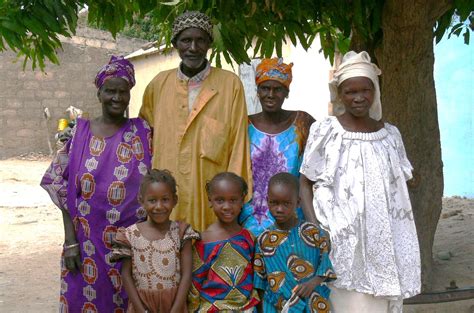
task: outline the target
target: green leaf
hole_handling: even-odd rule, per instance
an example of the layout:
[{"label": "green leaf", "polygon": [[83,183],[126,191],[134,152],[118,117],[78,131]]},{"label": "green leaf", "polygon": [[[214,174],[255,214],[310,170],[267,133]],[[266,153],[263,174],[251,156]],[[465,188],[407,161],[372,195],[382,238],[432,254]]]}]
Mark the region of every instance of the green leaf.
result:
[{"label": "green leaf", "polygon": [[263,43],[263,40],[261,38],[257,38],[253,51],[254,51],[253,58],[255,58],[259,52]]},{"label": "green leaf", "polygon": [[467,45],[469,44],[470,40],[470,30],[467,28],[464,33],[463,35],[464,39],[464,43]]},{"label": "green leaf", "polygon": [[351,3],[353,3],[353,15],[354,21],[357,26],[358,27],[362,25],[363,25],[363,21],[365,18],[365,17],[362,10],[361,0],[355,0]]},{"label": "green leaf", "polygon": [[13,32],[18,33],[25,33],[27,30],[23,25],[19,24],[14,21],[8,20],[2,20],[0,24],[2,27],[7,29]]},{"label": "green leaf", "polygon": [[222,37],[221,30],[222,26],[221,22],[213,27],[213,31],[214,43],[215,47],[220,51],[224,50],[224,43]]},{"label": "green leaf", "polygon": [[305,50],[308,50],[309,46],[307,42],[306,38],[301,28],[297,27],[295,27],[295,32],[297,36],[300,43]]},{"label": "green leaf", "polygon": [[275,42],[275,45],[276,53],[278,57],[282,57],[282,40],[277,39]]},{"label": "green leaf", "polygon": [[373,11],[372,18],[372,23],[371,32],[373,33],[377,33],[375,32],[379,31],[382,19],[383,5],[383,1],[376,1],[376,3],[375,7]]},{"label": "green leaf", "polygon": [[457,29],[462,27],[464,24],[463,22],[460,22],[452,26],[452,30],[451,30],[452,32]]},{"label": "green leaf", "polygon": [[262,53],[265,58],[269,58],[272,56],[274,48],[274,43],[270,36],[264,41],[262,48]]},{"label": "green leaf", "polygon": [[222,54],[224,57],[227,63],[231,65],[232,69],[235,70],[234,65],[232,62],[232,61],[231,57],[227,51],[223,51]]},{"label": "green leaf", "polygon": [[37,54],[36,60],[38,60],[38,63],[40,68],[44,68],[45,67],[44,60],[45,55],[47,56],[50,54],[45,51],[45,53],[40,49],[36,50],[36,49],[34,50],[38,53]]},{"label": "green leaf", "polygon": [[16,52],[19,49],[22,44],[21,42],[15,35],[8,31],[6,31],[2,33],[3,37],[12,51]]},{"label": "green leaf", "polygon": [[41,14],[42,20],[50,31],[58,33],[62,33],[62,30],[58,22],[55,17],[52,16],[50,12],[49,12],[44,8],[40,6],[37,9],[39,14]]},{"label": "green leaf", "polygon": [[159,2],[159,4],[163,5],[172,6],[176,5],[180,3],[180,0],[172,0],[174,1],[164,2]]},{"label": "green leaf", "polygon": [[62,10],[63,8],[65,12],[64,15],[66,18],[68,23],[68,27],[70,31],[74,34],[75,34],[75,32],[77,25],[78,14],[77,7],[73,7],[65,5],[60,9]]},{"label": "green leaf", "polygon": [[312,46],[312,44],[315,38],[316,38],[316,34],[312,34],[314,35],[310,35],[307,39],[308,41],[308,45],[311,46]]},{"label": "green leaf", "polygon": [[28,59],[30,59],[26,56],[25,55],[24,60],[22,66],[23,71],[25,71]]},{"label": "green leaf", "polygon": [[[454,35],[459,36],[462,30],[462,28],[460,28],[456,29],[453,33]],[[448,37],[449,39],[449,36]]]},{"label": "green leaf", "polygon": [[44,27],[38,20],[37,21],[33,15],[32,17],[23,19],[23,23],[28,29],[31,32],[38,35],[45,40],[49,40],[49,35],[44,31]]},{"label": "green leaf", "polygon": [[288,24],[290,25],[286,25],[286,30],[287,34],[290,39],[291,43],[295,46],[297,45],[297,42],[293,26],[292,24]]},{"label": "green leaf", "polygon": [[338,37],[337,43],[338,49],[341,54],[344,54],[348,52],[350,48],[350,38],[346,37],[343,34],[339,34]]},{"label": "green leaf", "polygon": [[454,9],[452,9],[447,12],[440,18],[438,19],[434,33],[434,35],[436,43],[439,43],[450,25],[452,20],[452,17],[454,13]]}]

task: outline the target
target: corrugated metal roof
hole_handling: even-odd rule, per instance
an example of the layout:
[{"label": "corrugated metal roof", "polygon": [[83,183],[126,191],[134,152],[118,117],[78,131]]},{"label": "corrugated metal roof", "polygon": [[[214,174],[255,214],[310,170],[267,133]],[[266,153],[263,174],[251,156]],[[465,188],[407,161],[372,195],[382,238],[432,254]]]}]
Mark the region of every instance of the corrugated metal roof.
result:
[{"label": "corrugated metal roof", "polygon": [[164,51],[166,47],[166,45],[162,45],[158,48],[157,46],[156,48],[156,42],[152,42],[145,45],[142,48],[131,53],[124,58],[128,59],[132,59],[157,53]]}]

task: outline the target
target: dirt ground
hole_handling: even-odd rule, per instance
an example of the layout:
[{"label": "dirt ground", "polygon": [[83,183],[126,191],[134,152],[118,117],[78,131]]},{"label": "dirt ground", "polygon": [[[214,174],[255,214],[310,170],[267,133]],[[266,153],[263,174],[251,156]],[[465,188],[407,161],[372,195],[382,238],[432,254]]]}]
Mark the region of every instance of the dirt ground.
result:
[{"label": "dirt ground", "polygon": [[[59,277],[59,261],[63,239],[63,231],[60,211],[53,206],[47,194],[39,186],[39,182],[50,161],[47,158],[32,155],[19,158],[0,161],[0,312],[45,313],[58,311]],[[435,266],[434,281],[437,290],[444,290],[454,281],[459,288],[474,286],[474,199],[454,197],[443,199],[443,211],[435,238],[434,253]],[[405,306],[404,313],[438,313],[447,312],[451,313],[474,312],[474,300],[464,301],[433,305]]]}]

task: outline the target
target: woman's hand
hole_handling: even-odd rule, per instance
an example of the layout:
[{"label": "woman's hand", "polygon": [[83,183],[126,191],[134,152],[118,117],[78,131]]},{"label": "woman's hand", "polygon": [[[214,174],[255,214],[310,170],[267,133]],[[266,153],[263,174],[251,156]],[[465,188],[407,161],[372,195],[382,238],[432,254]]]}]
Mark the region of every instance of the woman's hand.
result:
[{"label": "woman's hand", "polygon": [[171,313],[178,312],[176,313],[182,312],[186,304],[187,300],[187,296],[191,285],[192,277],[192,240],[186,240],[183,245],[180,252],[181,272],[181,278],[175,299],[171,309]]},{"label": "woman's hand", "polygon": [[81,268],[80,249],[79,244],[75,245],[76,244],[68,245],[64,244],[64,261],[66,269],[73,272],[73,273],[77,273]]},{"label": "woman's hand", "polygon": [[303,298],[308,298],[318,285],[319,285],[323,282],[323,278],[317,276],[304,283],[297,285],[296,288],[295,293],[298,297]]},{"label": "woman's hand", "polygon": [[131,258],[127,257],[127,258],[122,259],[122,264],[121,275],[124,289],[128,295],[129,299],[129,303],[132,303],[135,310],[135,312],[146,313],[150,312],[148,310],[141,300],[135,285],[134,280],[132,274],[132,262]]},{"label": "woman's hand", "polygon": [[64,251],[64,259],[65,267],[70,271],[74,273],[79,272],[82,266],[80,256],[80,245],[77,241],[74,226],[71,218],[67,210],[62,210],[62,214],[64,227],[65,237],[65,242],[63,247]]},{"label": "woman's hand", "polygon": [[313,188],[314,182],[310,180],[302,173],[300,176],[300,196],[302,209],[306,220],[313,223],[318,224],[318,222],[314,211],[313,202]]}]

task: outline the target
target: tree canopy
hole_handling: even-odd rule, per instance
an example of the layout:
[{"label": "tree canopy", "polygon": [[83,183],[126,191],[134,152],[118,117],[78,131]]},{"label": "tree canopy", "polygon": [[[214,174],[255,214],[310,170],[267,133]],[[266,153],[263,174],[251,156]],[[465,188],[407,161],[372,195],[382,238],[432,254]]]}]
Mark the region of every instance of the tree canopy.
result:
[{"label": "tree canopy", "polygon": [[[37,66],[44,69],[44,61],[48,59],[57,65],[56,49],[61,47],[59,35],[70,37],[75,33],[79,11],[87,9],[89,22],[109,31],[115,36],[129,25],[138,25],[138,29],[154,32],[158,43],[170,46],[172,22],[176,16],[187,10],[198,10],[206,13],[213,19],[215,40],[212,54],[219,66],[222,55],[228,62],[232,59],[238,63],[249,62],[251,57],[256,56],[270,57],[275,52],[281,57],[283,43],[289,39],[294,46],[299,42],[304,48],[308,49],[318,35],[324,55],[332,60],[336,50],[343,52],[348,51],[350,35],[355,32],[370,46],[376,46],[382,38],[381,24],[384,1],[364,0],[345,1],[301,0],[168,0],[161,1],[155,0],[37,0],[33,1],[17,0],[0,0],[0,52],[9,48],[24,57],[24,66],[31,60],[33,69]],[[433,34],[438,42],[445,35],[463,35],[467,44],[474,24],[472,0],[453,0],[442,16],[437,21]],[[246,51],[253,48],[253,55],[249,56]],[[133,35],[133,29],[128,33]]]}]

